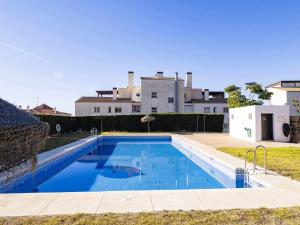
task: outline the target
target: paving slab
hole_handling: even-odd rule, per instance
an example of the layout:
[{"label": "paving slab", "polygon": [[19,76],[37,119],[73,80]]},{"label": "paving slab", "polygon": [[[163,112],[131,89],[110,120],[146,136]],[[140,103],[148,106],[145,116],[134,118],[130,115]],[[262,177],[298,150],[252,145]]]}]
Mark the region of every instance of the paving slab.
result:
[{"label": "paving slab", "polygon": [[152,202],[154,211],[173,210],[204,210],[205,208],[204,204],[202,203],[195,193],[191,190],[166,190],[162,191],[150,191],[151,200]]},{"label": "paving slab", "polygon": [[89,214],[96,213],[98,208],[99,207],[103,197],[104,193],[102,192],[81,192],[77,193],[59,193],[55,199],[40,212],[40,215],[50,215],[67,214],[71,214],[84,213]]},{"label": "paving slab", "polygon": [[256,188],[254,189],[224,189],[216,191],[217,190],[194,190],[195,193],[204,204],[206,208],[210,210],[231,209],[241,208],[244,209],[252,209],[264,207],[269,208],[285,207],[300,206],[300,195],[290,192],[279,190],[267,188]]},{"label": "paving slab", "polygon": [[120,192],[105,192],[99,208],[96,213],[107,213],[111,212],[118,213],[137,212],[140,212],[153,211],[150,196],[148,191],[124,191]]},{"label": "paving slab", "polygon": [[43,193],[31,193],[29,194],[13,194],[7,195],[7,196],[4,200],[0,202],[0,216],[12,216],[39,215],[42,210],[47,207],[50,203],[54,201],[58,194]]}]

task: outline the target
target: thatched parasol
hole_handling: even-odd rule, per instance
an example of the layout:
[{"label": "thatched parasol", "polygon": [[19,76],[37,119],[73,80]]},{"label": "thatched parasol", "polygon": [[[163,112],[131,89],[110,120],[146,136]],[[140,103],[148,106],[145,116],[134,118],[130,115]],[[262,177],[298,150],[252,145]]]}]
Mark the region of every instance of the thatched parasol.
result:
[{"label": "thatched parasol", "polygon": [[48,124],[42,122],[35,118],[27,112],[17,108],[16,107],[0,98],[0,172],[6,171],[7,172],[11,169],[18,165],[22,164],[26,164],[28,168],[33,169],[36,164],[36,156],[38,152],[42,146],[47,136],[49,128],[48,129]]},{"label": "thatched parasol", "polygon": [[155,121],[155,117],[154,117],[150,115],[147,115],[142,118],[141,119],[142,124],[143,123],[147,123],[148,128],[148,132],[150,132],[150,122],[151,122]]}]

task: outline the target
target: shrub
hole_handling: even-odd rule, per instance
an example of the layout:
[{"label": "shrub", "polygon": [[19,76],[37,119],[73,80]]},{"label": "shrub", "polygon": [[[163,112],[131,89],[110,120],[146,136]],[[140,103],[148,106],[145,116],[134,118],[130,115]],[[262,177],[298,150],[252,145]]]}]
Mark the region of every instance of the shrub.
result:
[{"label": "shrub", "polygon": [[[102,131],[117,131],[140,132],[147,132],[147,124],[141,123],[141,118],[145,115],[114,115],[110,116],[101,116],[75,117],[49,116],[39,116],[40,120],[48,123],[50,127],[50,134],[56,134],[56,124],[60,123],[63,133],[74,132],[80,130],[85,131],[89,131],[93,128],[97,128],[99,132],[101,129],[101,118],[102,120]],[[172,113],[170,114],[152,114],[157,119],[150,123],[151,131],[166,132],[188,131],[193,132],[197,132],[197,120],[198,122],[198,132],[222,132],[223,128],[224,114],[178,114]]]}]

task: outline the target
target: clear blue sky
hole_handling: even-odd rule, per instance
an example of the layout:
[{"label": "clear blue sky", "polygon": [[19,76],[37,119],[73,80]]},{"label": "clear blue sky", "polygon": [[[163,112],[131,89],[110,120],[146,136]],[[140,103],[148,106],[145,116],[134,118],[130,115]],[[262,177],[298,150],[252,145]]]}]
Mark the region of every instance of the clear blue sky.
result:
[{"label": "clear blue sky", "polygon": [[[300,79],[300,0],[187,0],[183,1],[167,0],[108,0],[104,1],[54,0],[43,1],[21,0],[0,0],[0,97],[18,105],[34,107],[39,96],[39,103],[46,103],[52,106],[56,106],[58,110],[74,113],[74,102],[81,96],[95,95],[95,89],[109,89],[114,86],[127,86],[127,70],[133,70],[138,77],[152,75],[159,70],[171,76],[176,70],[183,77],[188,70],[193,72],[195,87],[222,90],[226,86],[233,83],[240,85],[250,81],[256,81],[265,85],[283,79]],[[137,84],[139,79],[135,78]]]}]

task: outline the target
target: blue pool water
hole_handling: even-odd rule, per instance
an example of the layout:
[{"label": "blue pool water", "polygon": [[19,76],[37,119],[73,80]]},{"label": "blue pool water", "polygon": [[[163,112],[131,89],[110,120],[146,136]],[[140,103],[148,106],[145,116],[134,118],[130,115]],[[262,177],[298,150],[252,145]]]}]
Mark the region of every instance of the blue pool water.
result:
[{"label": "blue pool water", "polygon": [[78,192],[101,191],[143,190],[164,190],[187,189],[207,189],[226,188],[224,184],[214,177],[211,173],[207,172],[173,146],[170,138],[158,139],[137,138],[133,139],[104,138],[98,146],[71,157],[71,159],[65,159],[51,168],[47,168],[47,172],[44,171],[25,179],[21,184],[16,185],[11,189],[6,192]]}]

